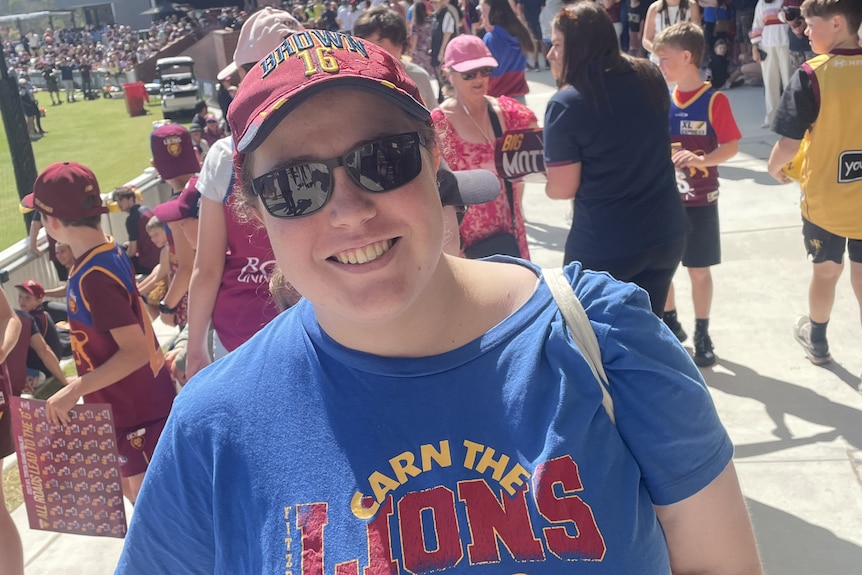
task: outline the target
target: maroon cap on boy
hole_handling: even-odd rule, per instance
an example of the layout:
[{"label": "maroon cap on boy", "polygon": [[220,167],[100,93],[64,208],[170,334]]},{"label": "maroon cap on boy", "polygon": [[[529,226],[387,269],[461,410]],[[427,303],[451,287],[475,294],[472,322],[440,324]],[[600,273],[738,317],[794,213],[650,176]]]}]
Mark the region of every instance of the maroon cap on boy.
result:
[{"label": "maroon cap on boy", "polygon": [[430,113],[423,105],[418,89],[401,64],[388,53],[375,45],[342,33],[319,30],[306,30],[292,34],[276,45],[245,77],[229,109],[228,119],[235,142],[235,164],[240,165],[242,155],[254,151],[266,138],[278,123],[300,104],[313,95],[333,87],[357,89],[370,92],[390,101],[412,116],[423,121],[429,121]]},{"label": "maroon cap on boy", "polygon": [[13,287],[21,289],[27,292],[34,297],[39,298],[44,297],[45,293],[44,287],[42,286],[40,282],[31,279],[26,281],[21,284],[18,284]]},{"label": "maroon cap on boy", "polygon": [[89,168],[74,162],[63,162],[50,165],[39,174],[33,186],[33,192],[23,198],[22,202],[25,207],[35,209],[64,221],[74,221],[100,215],[108,211],[102,201],[97,179]]},{"label": "maroon cap on boy", "polygon": [[176,124],[166,124],[156,129],[151,135],[151,149],[154,166],[163,180],[169,180],[182,175],[199,173],[200,165],[189,131],[183,126]]}]

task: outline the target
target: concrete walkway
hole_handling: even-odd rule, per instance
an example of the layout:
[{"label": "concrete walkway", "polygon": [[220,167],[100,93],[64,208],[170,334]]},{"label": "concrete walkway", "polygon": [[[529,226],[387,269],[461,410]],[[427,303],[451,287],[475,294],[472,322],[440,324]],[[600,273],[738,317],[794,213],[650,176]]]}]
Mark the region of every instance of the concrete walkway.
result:
[{"label": "concrete walkway", "polygon": [[[825,368],[811,366],[792,336],[791,328],[797,316],[806,312],[809,269],[802,244],[797,185],[778,186],[766,172],[765,161],[776,137],[760,127],[764,114],[762,88],[741,88],[727,92],[743,135],[740,154],[722,169],[721,221],[724,263],[714,269],[715,291],[711,330],[720,364],[703,372],[724,422],[736,445],[736,465],[752,514],[764,564],[769,574],[796,575],[849,575],[862,573],[862,397],[857,391],[862,367],[862,337],[858,308],[847,277],[841,279],[829,332],[834,364]],[[13,514],[23,536],[28,575],[99,575],[112,573],[122,541],[29,531],[23,507]],[[560,266],[568,226],[568,203],[547,200],[541,185],[529,184],[524,199],[533,261],[545,266]],[[549,72],[529,73],[531,91],[527,102],[541,120],[547,101],[555,90]],[[690,334],[693,329],[689,282],[683,270],[676,281],[679,316]]]}]

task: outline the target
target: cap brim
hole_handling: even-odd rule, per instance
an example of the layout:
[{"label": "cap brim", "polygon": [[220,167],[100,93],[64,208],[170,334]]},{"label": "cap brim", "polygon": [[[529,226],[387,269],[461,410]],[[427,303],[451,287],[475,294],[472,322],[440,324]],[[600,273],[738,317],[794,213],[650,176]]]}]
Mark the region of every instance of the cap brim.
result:
[{"label": "cap brim", "polygon": [[229,77],[235,73],[238,69],[236,62],[232,61],[224,68],[217,74],[217,80],[221,81]]},{"label": "cap brim", "polygon": [[181,220],[186,218],[182,215],[179,197],[178,195],[173,199],[158,205],[153,209],[153,213],[160,222],[167,223]]},{"label": "cap brim", "polygon": [[34,198],[34,194],[30,193],[20,200],[19,205],[19,211],[24,214],[29,213],[35,210]]},{"label": "cap brim", "polygon": [[480,68],[487,67],[497,68],[499,64],[497,60],[491,56],[487,56],[481,58],[450,65],[450,68],[458,72],[466,72]]},{"label": "cap brim", "polygon": [[[430,111],[421,103],[405,92],[395,87],[391,83],[372,78],[334,76],[329,79],[320,81],[315,84],[303,86],[298,92],[285,94],[279,97],[270,98],[265,118],[259,124],[251,123],[236,145],[236,152],[246,154],[253,152],[285,117],[308,98],[335,85],[366,91],[379,96],[398,106],[409,115],[424,122],[430,121]],[[281,106],[276,104],[281,100],[285,100]]]},{"label": "cap brim", "polygon": [[494,200],[500,194],[500,181],[496,175],[488,170],[480,169],[456,171],[452,172],[458,184],[458,191],[464,205],[476,205]]}]

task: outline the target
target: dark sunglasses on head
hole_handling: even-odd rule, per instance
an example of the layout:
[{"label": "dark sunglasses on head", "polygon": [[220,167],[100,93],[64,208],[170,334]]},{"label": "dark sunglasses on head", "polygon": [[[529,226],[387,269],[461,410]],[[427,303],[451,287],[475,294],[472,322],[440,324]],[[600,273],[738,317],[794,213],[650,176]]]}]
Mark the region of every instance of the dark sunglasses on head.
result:
[{"label": "dark sunglasses on head", "polygon": [[353,182],[366,191],[374,193],[386,192],[401,187],[416,178],[422,171],[421,147],[426,143],[424,136],[414,132],[383,137],[361,145],[340,157],[327,160],[318,160],[274,170],[252,180],[252,187],[255,195],[259,196],[265,208],[275,218],[290,218],[306,216],[322,209],[331,196],[334,184],[333,172],[336,167],[343,166]]},{"label": "dark sunglasses on head", "polygon": [[464,81],[470,81],[475,79],[479,75],[486,78],[491,76],[493,72],[493,67],[483,67],[477,69],[471,70],[467,72],[462,72],[461,76]]}]

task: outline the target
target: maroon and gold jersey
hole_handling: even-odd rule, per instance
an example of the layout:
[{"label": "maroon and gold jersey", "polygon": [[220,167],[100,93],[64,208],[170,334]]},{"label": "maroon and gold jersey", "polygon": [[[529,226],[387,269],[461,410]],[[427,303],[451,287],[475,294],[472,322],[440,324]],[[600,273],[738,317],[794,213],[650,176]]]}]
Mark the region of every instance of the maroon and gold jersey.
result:
[{"label": "maroon and gold jersey", "polygon": [[[671,140],[672,144],[700,155],[706,155],[712,152],[721,144],[740,139],[741,135],[732,115],[727,97],[714,90],[709,83],[704,83],[698,91],[682,93],[676,87],[671,94],[671,104],[669,112]],[[718,169],[714,166],[702,168],[689,167],[676,169],[677,184],[684,203],[687,207],[709,205],[717,201],[719,193]]]},{"label": "maroon and gold jersey", "polygon": [[93,371],[110,359],[120,349],[111,334],[111,330],[130,325],[138,325],[152,343],[148,363],[115,383],[84,397],[86,403],[111,403],[117,428],[126,429],[164,418],[168,415],[175,395],[175,390],[149,319],[145,311],[135,283],[131,263],[124,251],[112,240],[89,251],[77,260],[70,274],[67,286],[67,298],[72,347],[78,375],[82,376]]}]

